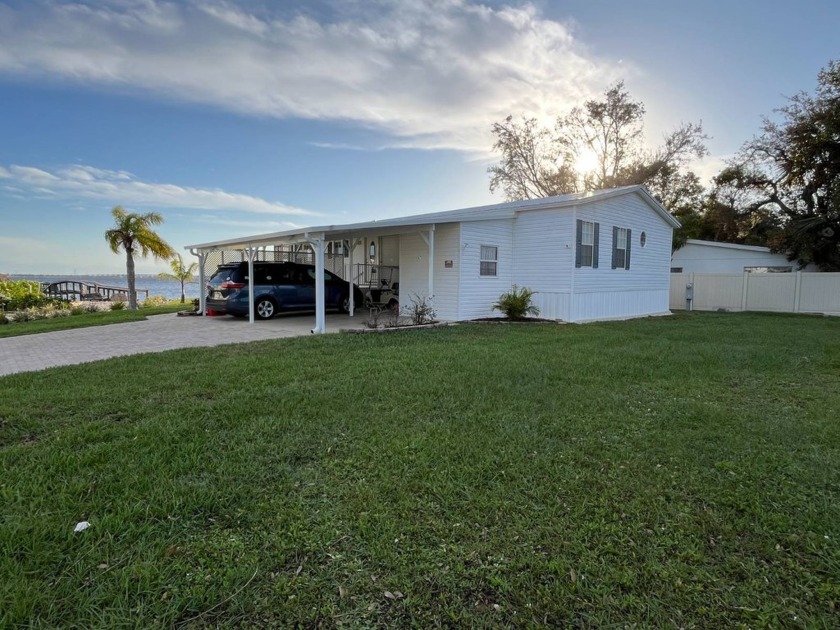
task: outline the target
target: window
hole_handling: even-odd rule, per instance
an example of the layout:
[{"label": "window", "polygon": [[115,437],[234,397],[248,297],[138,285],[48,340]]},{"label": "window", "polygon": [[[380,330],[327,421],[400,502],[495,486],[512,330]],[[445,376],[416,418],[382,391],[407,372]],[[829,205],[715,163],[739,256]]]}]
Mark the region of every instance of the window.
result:
[{"label": "window", "polygon": [[488,246],[482,245],[480,248],[480,276],[497,276],[498,252],[498,248],[495,246]]},{"label": "window", "polygon": [[646,240],[647,240],[646,236],[646,232],[642,231],[640,235],[640,245],[643,249],[646,245]]},{"label": "window", "polygon": [[613,269],[630,269],[631,240],[631,230],[627,228],[622,228],[614,226],[613,231],[612,266]]},{"label": "window", "polygon": [[[306,268],[306,274],[308,277],[310,284],[316,280],[316,272],[314,268]],[[329,272],[325,270],[324,275],[325,282],[331,282],[336,281],[336,277]]]},{"label": "window", "polygon": [[683,273],[683,267],[671,267],[670,270],[671,273]]},{"label": "window", "polygon": [[599,223],[577,220],[577,230],[576,267],[587,267],[598,268],[598,260]]},{"label": "window", "polygon": [[348,253],[344,246],[344,242],[339,240],[340,241],[331,241],[327,243],[326,249],[326,253],[330,255],[348,257]]}]

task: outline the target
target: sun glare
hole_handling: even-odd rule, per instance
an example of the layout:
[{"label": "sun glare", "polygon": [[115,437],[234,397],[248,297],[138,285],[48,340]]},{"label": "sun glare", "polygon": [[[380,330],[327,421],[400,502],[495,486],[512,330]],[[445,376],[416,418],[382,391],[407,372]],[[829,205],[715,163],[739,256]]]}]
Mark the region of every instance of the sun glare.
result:
[{"label": "sun glare", "polygon": [[599,164],[597,155],[592,151],[588,149],[582,149],[575,159],[574,164],[575,170],[582,174],[585,174],[596,169]]}]

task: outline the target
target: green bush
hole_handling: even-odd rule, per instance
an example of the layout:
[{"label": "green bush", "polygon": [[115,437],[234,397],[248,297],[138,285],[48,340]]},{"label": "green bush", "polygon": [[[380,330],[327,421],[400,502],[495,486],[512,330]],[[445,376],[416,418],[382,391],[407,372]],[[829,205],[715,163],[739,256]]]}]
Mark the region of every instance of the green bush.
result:
[{"label": "green bush", "polygon": [[510,291],[502,294],[497,302],[493,306],[493,310],[500,310],[508,319],[515,320],[522,319],[529,315],[534,316],[538,316],[540,311],[532,302],[532,298],[535,292],[525,287],[521,288],[514,284]]},{"label": "green bush", "polygon": [[126,302],[122,301],[115,301],[110,304],[110,310],[114,311],[123,310],[126,308]]},{"label": "green bush", "polygon": [[38,282],[25,280],[7,281],[0,281],[0,309],[11,311],[29,308],[36,308],[52,304],[56,302],[53,298],[49,298],[42,293],[41,286]]}]

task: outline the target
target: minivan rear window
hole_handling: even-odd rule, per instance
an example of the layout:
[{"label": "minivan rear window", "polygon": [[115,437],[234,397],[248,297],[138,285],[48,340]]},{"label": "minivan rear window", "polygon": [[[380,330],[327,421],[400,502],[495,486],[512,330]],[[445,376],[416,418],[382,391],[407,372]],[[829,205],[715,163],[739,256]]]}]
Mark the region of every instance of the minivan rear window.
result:
[{"label": "minivan rear window", "polygon": [[218,286],[227,281],[238,282],[242,282],[242,275],[240,266],[233,268],[219,268],[211,277],[209,283],[212,286]]}]

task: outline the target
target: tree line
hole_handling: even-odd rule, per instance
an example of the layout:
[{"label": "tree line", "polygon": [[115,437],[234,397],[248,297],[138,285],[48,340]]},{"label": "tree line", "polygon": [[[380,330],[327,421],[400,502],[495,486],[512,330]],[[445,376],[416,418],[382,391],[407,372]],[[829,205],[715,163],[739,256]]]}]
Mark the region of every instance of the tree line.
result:
[{"label": "tree line", "polygon": [[644,185],[683,225],[675,235],[674,247],[680,247],[690,238],[769,246],[772,250],[783,252],[803,266],[810,263],[825,271],[840,271],[840,62],[832,61],[819,72],[814,94],[802,92],[788,99],[787,104],[776,110],[778,121],[765,117],[759,133],[743,145],[735,157],[714,177],[708,190],[689,166],[692,161],[708,154],[702,123],[684,123],[665,136],[663,143],[652,150],[644,144],[645,104],[633,100],[622,81],[606,90],[602,99],[589,100],[557,119],[552,129],[541,126],[535,118],[508,118],[491,126],[500,160],[488,169],[491,191],[501,190],[510,201],[639,184]]}]

